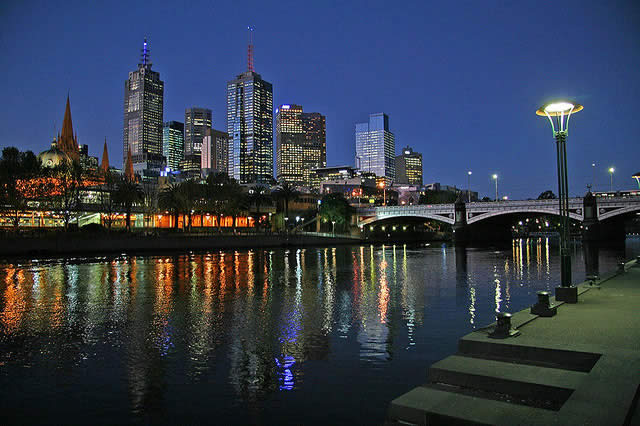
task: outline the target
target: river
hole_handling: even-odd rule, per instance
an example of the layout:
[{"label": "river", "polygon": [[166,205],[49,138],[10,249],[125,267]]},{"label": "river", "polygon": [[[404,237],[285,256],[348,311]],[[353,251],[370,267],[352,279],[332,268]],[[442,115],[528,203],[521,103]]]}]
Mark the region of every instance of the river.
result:
[{"label": "river", "polygon": [[[128,256],[0,261],[0,410],[8,423],[109,424],[139,423],[290,424],[382,424],[389,401],[426,381],[428,365],[455,352],[458,337],[493,321],[495,310],[516,312],[534,303],[539,290],[553,290],[559,278],[558,249],[546,239],[514,240],[511,246],[498,248],[455,248],[440,243],[429,245],[345,246],[330,248],[218,251],[156,256]],[[640,239],[588,252],[577,244],[572,253],[574,283],[585,279],[585,257],[603,272],[614,269],[620,260],[640,254]]]}]

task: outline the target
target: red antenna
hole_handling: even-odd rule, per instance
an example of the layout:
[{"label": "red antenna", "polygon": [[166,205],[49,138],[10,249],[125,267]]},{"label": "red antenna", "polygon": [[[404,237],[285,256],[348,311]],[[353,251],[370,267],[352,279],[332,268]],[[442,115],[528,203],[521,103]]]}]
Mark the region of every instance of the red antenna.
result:
[{"label": "red antenna", "polygon": [[248,71],[253,72],[254,72],[253,50],[253,34],[254,28],[250,26],[248,28],[247,26],[248,32]]}]

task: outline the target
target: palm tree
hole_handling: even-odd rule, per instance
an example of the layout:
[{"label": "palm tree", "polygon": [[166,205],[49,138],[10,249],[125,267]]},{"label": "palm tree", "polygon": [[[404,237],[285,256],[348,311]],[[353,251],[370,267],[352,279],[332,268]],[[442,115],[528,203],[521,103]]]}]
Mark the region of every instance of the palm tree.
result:
[{"label": "palm tree", "polygon": [[202,196],[201,185],[199,185],[195,179],[189,179],[179,184],[179,195],[182,200],[183,213],[186,213],[188,220],[188,224],[185,229],[191,230],[192,222],[192,218],[195,208]]},{"label": "palm tree", "polygon": [[256,223],[259,224],[260,222],[260,208],[262,204],[270,199],[267,187],[259,184],[254,186],[249,189],[249,198],[248,196],[249,205],[255,204],[256,208],[256,213],[257,219]]},{"label": "palm tree", "polygon": [[178,218],[180,213],[184,211],[183,206],[183,201],[180,193],[181,189],[179,184],[170,184],[162,190],[159,195],[158,202],[159,207],[164,210],[171,211],[174,217],[174,228],[177,229],[178,227]]},{"label": "palm tree", "polygon": [[274,191],[274,195],[280,200],[284,201],[285,213],[285,217],[289,217],[289,202],[297,200],[297,199],[300,194],[292,185],[285,181]]},{"label": "palm tree", "polygon": [[132,207],[134,204],[138,204],[144,202],[145,198],[144,190],[134,181],[126,178],[120,181],[114,194],[114,197],[117,203],[121,205],[125,210],[126,214],[126,228],[129,232],[131,228],[130,220]]}]

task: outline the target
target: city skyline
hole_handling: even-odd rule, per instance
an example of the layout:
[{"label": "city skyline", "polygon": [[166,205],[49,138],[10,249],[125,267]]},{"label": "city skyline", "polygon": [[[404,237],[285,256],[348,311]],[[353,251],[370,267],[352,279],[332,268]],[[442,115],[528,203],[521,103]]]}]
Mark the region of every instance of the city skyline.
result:
[{"label": "city skyline", "polygon": [[[60,127],[59,109],[70,90],[74,111],[74,126],[92,155],[100,156],[105,135],[111,158],[122,158],[122,76],[131,71],[141,40],[147,35],[154,51],[154,67],[166,84],[164,121],[181,120],[180,110],[196,104],[213,110],[214,127],[224,128],[224,82],[245,68],[246,56],[246,24],[256,25],[256,69],[274,86],[275,105],[294,101],[327,115],[327,165],[352,164],[355,145],[352,126],[373,111],[386,111],[392,119],[397,147],[409,145],[430,157],[424,159],[425,183],[433,181],[467,187],[467,170],[472,170],[471,187],[483,194],[491,194],[491,174],[500,175],[500,192],[513,198],[534,197],[545,189],[555,189],[555,148],[546,124],[533,113],[549,97],[570,96],[586,106],[573,120],[568,152],[571,195],[585,193],[586,185],[595,181],[597,191],[609,189],[609,167],[614,166],[613,188],[633,188],[632,174],[637,171],[639,125],[634,120],[632,102],[640,89],[632,74],[640,62],[640,55],[635,48],[638,38],[638,8],[631,5],[563,4],[556,12],[562,25],[547,21],[547,14],[532,5],[488,6],[464,5],[460,17],[455,10],[459,5],[439,6],[437,19],[422,5],[380,7],[379,3],[366,10],[348,4],[335,16],[330,16],[328,8],[315,5],[292,8],[293,16],[315,14],[328,20],[322,27],[315,23],[294,23],[285,30],[279,13],[285,4],[271,9],[259,5],[243,16],[231,13],[228,21],[206,36],[215,52],[201,64],[184,60],[194,52],[176,49],[176,42],[162,26],[168,19],[149,20],[135,30],[106,31],[106,18],[115,14],[117,7],[70,6],[61,11],[46,7],[34,7],[32,15],[20,16],[17,3],[4,6],[3,18],[8,36],[3,38],[8,55],[2,59],[6,77],[1,87],[13,110],[35,109],[36,123],[24,124],[9,108],[3,115],[5,133],[1,145],[42,152]],[[67,30],[76,37],[51,37],[48,27],[64,11]],[[557,49],[538,35],[557,31],[563,35],[567,48]],[[39,87],[34,72],[47,62],[46,91]],[[364,29],[364,20],[382,23],[376,33]],[[390,59],[382,63],[377,45],[381,43]],[[452,29],[457,20],[465,20],[465,29]],[[342,23],[331,35],[324,28]],[[14,28],[34,28],[28,36]],[[43,96],[34,108],[34,91]],[[128,14],[143,16],[136,5]],[[221,4],[219,14],[232,7]],[[37,61],[28,53],[38,49]],[[167,9],[151,12],[156,18]],[[22,131],[10,131],[14,122]],[[527,161],[534,152],[538,161]],[[418,18],[427,20],[418,26]]]}]

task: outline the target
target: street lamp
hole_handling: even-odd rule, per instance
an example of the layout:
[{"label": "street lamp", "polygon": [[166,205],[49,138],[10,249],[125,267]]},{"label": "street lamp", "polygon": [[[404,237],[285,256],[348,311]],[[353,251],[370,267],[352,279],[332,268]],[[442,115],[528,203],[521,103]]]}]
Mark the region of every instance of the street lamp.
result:
[{"label": "street lamp", "polygon": [[332,235],[335,236],[335,225],[336,221],[332,221]]},{"label": "street lamp", "polygon": [[499,200],[498,199],[498,175],[493,173],[492,178],[495,182],[495,201]]},{"label": "street lamp", "polygon": [[634,179],[636,179],[638,186],[639,190],[640,188],[640,172],[636,173],[631,177]]},{"label": "street lamp", "polygon": [[383,189],[383,205],[386,206],[386,185],[384,181],[380,182],[377,186]]},{"label": "street lamp", "polygon": [[571,114],[583,110],[583,105],[566,101],[556,101],[544,105],[536,111],[537,115],[547,117],[551,124],[554,137],[556,141],[560,215],[561,223],[560,241],[561,271],[561,287],[556,288],[556,300],[577,303],[577,287],[571,287],[571,259],[568,245],[569,233],[569,211],[567,165],[566,152],[566,141],[568,134],[568,125]]},{"label": "street lamp", "polygon": [[468,176],[468,201],[470,204],[471,200],[470,181],[470,178],[472,174],[472,171],[469,171],[467,172]]},{"label": "street lamp", "polygon": [[595,170],[596,164],[594,163],[596,162],[592,163],[592,187],[595,192]]},{"label": "street lamp", "polygon": [[615,168],[614,167],[610,167],[608,170],[608,171],[610,175],[610,192],[613,192],[613,185],[612,181],[613,177],[613,173],[615,172]]}]

